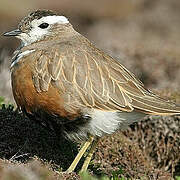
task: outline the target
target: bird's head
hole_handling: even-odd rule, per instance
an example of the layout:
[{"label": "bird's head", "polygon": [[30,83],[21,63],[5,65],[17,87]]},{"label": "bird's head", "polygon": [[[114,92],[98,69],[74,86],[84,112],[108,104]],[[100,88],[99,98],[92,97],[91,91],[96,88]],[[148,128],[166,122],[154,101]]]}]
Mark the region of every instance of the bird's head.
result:
[{"label": "bird's head", "polygon": [[24,46],[31,44],[38,41],[42,40],[46,38],[55,36],[67,32],[68,30],[72,30],[72,27],[68,20],[65,16],[60,16],[55,13],[55,12],[48,10],[36,10],[23,19],[21,21],[19,24],[18,29],[8,32],[4,33],[4,36],[14,36],[20,39],[21,39],[22,42]]}]

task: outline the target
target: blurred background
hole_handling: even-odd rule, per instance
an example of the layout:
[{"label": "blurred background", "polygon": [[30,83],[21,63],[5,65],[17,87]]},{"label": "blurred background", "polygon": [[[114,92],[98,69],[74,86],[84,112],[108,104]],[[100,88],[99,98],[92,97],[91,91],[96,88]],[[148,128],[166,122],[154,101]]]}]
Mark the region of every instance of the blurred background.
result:
[{"label": "blurred background", "polygon": [[[98,47],[117,59],[145,83],[146,87],[165,95],[169,96],[174,93],[178,93],[180,89],[180,16],[180,1],[176,0],[110,0],[88,0],[84,1],[80,0],[33,0],[29,1],[21,0],[0,0],[0,33],[2,33],[16,28],[20,20],[30,12],[39,9],[50,9],[58,12],[59,14],[67,16],[75,29],[92,41]],[[0,38],[0,96],[5,97],[7,102],[14,102],[11,91],[10,78],[10,73],[9,68],[13,51],[15,50],[20,43],[17,39],[1,37]]]}]

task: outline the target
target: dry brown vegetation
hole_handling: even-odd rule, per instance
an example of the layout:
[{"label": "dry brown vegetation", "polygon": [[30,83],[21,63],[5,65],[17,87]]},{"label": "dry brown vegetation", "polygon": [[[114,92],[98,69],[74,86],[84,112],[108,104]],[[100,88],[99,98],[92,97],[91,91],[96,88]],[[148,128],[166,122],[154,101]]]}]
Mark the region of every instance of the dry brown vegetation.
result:
[{"label": "dry brown vegetation", "polygon": [[[180,150],[179,142],[180,142],[178,129],[179,125],[179,117],[169,117],[163,118],[151,117],[147,117],[145,121],[141,123],[132,125],[130,128],[122,133],[118,132],[115,134],[101,139],[99,143],[93,160],[88,170],[93,174],[101,176],[104,175],[111,177],[113,172],[121,170],[120,176],[128,177],[133,179],[143,177],[155,179],[159,179],[164,178],[169,179],[172,177],[172,173],[176,173],[178,176],[178,171],[180,159],[179,154]],[[1,121],[0,126],[0,157],[2,158],[0,162],[0,168],[3,179],[7,176],[8,177],[32,175],[33,176],[50,178],[66,178],[79,177],[76,173],[69,174],[59,174],[55,171],[61,170],[60,171],[67,169],[77,152],[77,145],[70,142],[48,130],[36,123],[31,121],[20,113],[14,112],[12,107],[0,109],[0,117]],[[80,165],[77,170],[80,168]]]},{"label": "dry brown vegetation", "polygon": [[[69,16],[70,20],[76,29],[87,37],[100,48],[115,57],[138,77],[143,81],[147,88],[151,89],[163,96],[180,103],[180,53],[179,49],[180,45],[180,23],[179,19],[180,15],[180,2],[176,0],[142,0],[133,2],[130,0],[111,1],[105,0],[94,1],[66,0],[58,1],[41,0],[37,1],[33,0],[30,3],[19,0],[17,4],[12,11],[9,11],[10,0],[2,0],[0,3],[0,18],[1,22],[0,29],[1,32],[11,30],[18,22],[20,18],[27,14],[31,9],[44,8],[52,9]],[[119,171],[119,176],[125,176],[133,179],[145,177],[151,179],[170,179],[180,174],[180,117],[176,116],[172,117],[153,117],[146,117],[146,121],[136,124],[130,126],[129,129],[101,139],[94,157],[89,169],[92,174],[101,175],[105,174],[110,177],[116,170]],[[73,144],[60,137],[56,137],[55,132],[50,132],[25,117],[21,114],[18,114],[11,109],[2,109],[0,113],[0,179],[4,180],[19,179],[54,179],[79,179],[80,177],[76,173],[59,175],[56,171],[59,168],[66,169],[70,164],[77,151],[79,145]],[[0,96],[5,97],[6,101],[14,103],[11,91],[9,66],[12,52],[17,47],[18,41],[2,38],[0,40]],[[35,156],[39,157],[34,159]]]}]

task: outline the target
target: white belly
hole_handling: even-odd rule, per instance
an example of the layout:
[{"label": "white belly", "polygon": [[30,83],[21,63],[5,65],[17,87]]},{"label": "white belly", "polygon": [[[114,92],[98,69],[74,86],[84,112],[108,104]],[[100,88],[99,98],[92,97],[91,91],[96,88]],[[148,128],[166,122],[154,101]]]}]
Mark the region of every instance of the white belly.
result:
[{"label": "white belly", "polygon": [[89,123],[90,134],[98,136],[100,137],[106,134],[111,134],[115,132],[115,131],[119,129],[123,129],[128,128],[126,127],[134,122],[141,121],[142,121],[146,114],[138,112],[132,111],[134,112],[111,112],[99,110],[94,110],[92,114],[91,115],[92,119]]},{"label": "white belly", "polygon": [[97,110],[93,109],[95,110],[90,110],[90,112],[84,114],[84,116],[89,117],[90,117],[90,120],[85,125],[78,128],[78,131],[69,133],[67,132],[65,132],[66,136],[70,139],[76,141],[78,140],[82,140],[88,137],[88,134],[92,134],[91,135],[100,137],[108,134],[112,134],[113,133],[119,129],[122,130],[128,127],[128,125],[132,124],[134,122],[142,121],[146,114],[134,111],[132,112],[123,112],[117,111],[111,112],[113,111],[107,111]]}]

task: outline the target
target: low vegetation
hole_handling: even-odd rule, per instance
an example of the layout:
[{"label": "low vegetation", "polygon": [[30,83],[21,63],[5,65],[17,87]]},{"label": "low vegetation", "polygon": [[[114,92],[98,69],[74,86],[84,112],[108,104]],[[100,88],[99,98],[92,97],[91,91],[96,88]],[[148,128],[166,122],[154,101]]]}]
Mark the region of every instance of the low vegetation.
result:
[{"label": "low vegetation", "polygon": [[[144,179],[162,179],[160,178],[170,179],[174,178],[178,179],[180,174],[180,159],[179,155],[180,149],[179,142],[180,142],[178,129],[173,127],[180,127],[180,122],[178,116],[162,118],[163,117],[147,117],[146,121],[131,125],[125,132],[118,132],[110,136],[104,137],[101,139],[99,143],[93,159],[89,167],[89,174],[86,172],[80,175],[76,173],[67,174],[65,173],[58,173],[67,169],[70,164],[77,153],[79,148],[79,144],[75,144],[66,140],[62,136],[57,136],[52,132],[23,116],[23,114],[15,111],[11,105],[4,105],[1,100],[0,119],[1,119],[0,126],[0,179],[4,180],[19,179],[28,180],[35,176],[38,179],[71,179],[94,180],[98,179],[105,180],[113,180]],[[78,172],[82,163],[82,161],[76,170]]]}]

